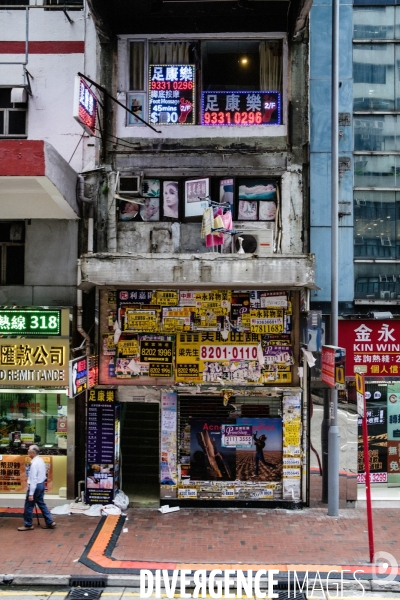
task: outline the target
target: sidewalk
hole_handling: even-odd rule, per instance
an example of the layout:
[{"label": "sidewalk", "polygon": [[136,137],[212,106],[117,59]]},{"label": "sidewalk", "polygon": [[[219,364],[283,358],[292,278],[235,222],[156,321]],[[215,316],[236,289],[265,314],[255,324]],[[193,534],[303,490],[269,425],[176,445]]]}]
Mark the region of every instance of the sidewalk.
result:
[{"label": "sidewalk", "polygon": [[[40,576],[91,576],[108,575],[137,576],[141,568],[159,569],[207,569],[220,568],[243,569],[276,568],[281,571],[294,570],[326,573],[332,569],[361,569],[370,574],[368,538],[365,509],[341,509],[339,517],[328,517],[326,507],[296,511],[257,509],[186,509],[164,515],[155,509],[127,509],[127,519],[120,517],[93,518],[81,515],[57,516],[57,529],[44,531],[36,526],[34,531],[20,532],[16,528],[22,524],[22,511],[15,509],[0,509],[0,535],[1,539],[0,574]],[[374,510],[375,551],[390,552],[400,564],[400,510],[383,508]]]}]

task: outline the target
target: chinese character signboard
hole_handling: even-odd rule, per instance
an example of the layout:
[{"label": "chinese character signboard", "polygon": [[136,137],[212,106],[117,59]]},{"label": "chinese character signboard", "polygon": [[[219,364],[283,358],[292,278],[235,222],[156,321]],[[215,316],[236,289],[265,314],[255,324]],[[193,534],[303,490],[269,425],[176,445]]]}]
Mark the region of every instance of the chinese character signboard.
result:
[{"label": "chinese character signboard", "polygon": [[149,65],[149,121],[154,124],[172,125],[176,124],[185,125],[195,125],[195,65],[164,65]]},{"label": "chinese character signboard", "polygon": [[322,374],[322,381],[331,387],[337,389],[345,389],[346,386],[345,381],[345,363],[346,353],[345,349],[332,346],[326,346],[322,346],[322,366],[321,370]]},{"label": "chinese character signboard", "polygon": [[[0,459],[0,493],[25,493],[27,490],[27,482],[29,474],[31,462],[31,458],[25,455],[2,455]],[[42,456],[45,464],[46,472],[46,491],[52,492],[53,482],[53,465],[52,456]]]},{"label": "chinese character signboard", "polygon": [[81,77],[77,76],[75,81],[73,116],[85,130],[91,136],[95,135],[96,129],[97,97]]},{"label": "chinese character signboard", "polygon": [[61,310],[52,310],[8,309],[0,309],[0,335],[4,335],[11,336],[15,335],[22,336],[60,336],[61,332]]},{"label": "chinese character signboard", "polygon": [[89,391],[87,413],[87,448],[86,481],[86,503],[91,504],[95,503],[108,504],[113,500],[115,491],[119,486],[119,455],[120,439],[119,403],[115,401],[115,390],[94,389]]},{"label": "chinese character signboard", "polygon": [[73,398],[87,389],[87,360],[86,355],[75,359],[69,362],[69,397]]},{"label": "chinese character signboard", "polygon": [[234,125],[238,126],[259,125],[280,125],[282,121],[281,114],[281,96],[279,92],[262,91],[250,92],[241,91],[229,92],[213,92],[203,92],[202,97],[202,125],[220,125],[229,126]]},{"label": "chinese character signboard", "polygon": [[10,384],[14,385],[39,385],[45,387],[67,387],[68,379],[69,339],[63,339],[52,340],[44,339],[9,339],[1,338],[0,343],[0,385]]},{"label": "chinese character signboard", "polygon": [[[366,414],[365,416],[368,427],[368,449],[370,476],[371,483],[386,483],[388,480],[388,449],[387,445],[388,429],[387,398],[387,386],[376,383],[365,383]],[[362,418],[358,417],[358,483],[364,484],[366,480],[365,467],[365,452],[362,440]]]},{"label": "chinese character signboard", "polygon": [[398,377],[400,373],[400,321],[384,320],[366,320],[364,321],[339,321],[339,344],[346,349],[346,377],[354,377],[355,373],[362,373],[367,377]]}]

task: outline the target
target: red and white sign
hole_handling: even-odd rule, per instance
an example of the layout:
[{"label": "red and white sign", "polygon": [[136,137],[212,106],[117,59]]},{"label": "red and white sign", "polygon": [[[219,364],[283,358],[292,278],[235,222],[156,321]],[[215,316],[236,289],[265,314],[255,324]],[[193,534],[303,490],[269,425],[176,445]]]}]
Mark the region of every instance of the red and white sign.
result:
[{"label": "red and white sign", "polygon": [[74,99],[73,116],[91,137],[96,134],[97,97],[81,77],[77,76],[75,80]]},{"label": "red and white sign", "polygon": [[355,373],[362,373],[367,377],[400,377],[400,321],[381,319],[383,320],[339,321],[339,345],[346,349],[346,377],[354,377]]},{"label": "red and white sign", "polygon": [[322,381],[328,385],[333,388],[335,387],[335,348],[332,346],[322,346],[322,369],[321,367],[322,375]]}]

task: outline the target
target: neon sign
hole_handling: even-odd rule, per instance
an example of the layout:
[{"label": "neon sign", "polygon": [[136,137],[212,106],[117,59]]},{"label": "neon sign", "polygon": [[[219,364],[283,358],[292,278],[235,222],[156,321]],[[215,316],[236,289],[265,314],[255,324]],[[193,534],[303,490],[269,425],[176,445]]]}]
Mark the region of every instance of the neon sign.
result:
[{"label": "neon sign", "polygon": [[266,91],[214,92],[202,92],[202,125],[213,126],[213,125],[234,126],[265,125],[281,125],[281,93],[273,91]]},{"label": "neon sign", "polygon": [[0,309],[0,334],[8,336],[16,335],[21,336],[59,336],[61,332],[61,310],[4,310]]},{"label": "neon sign", "polygon": [[81,77],[77,76],[75,80],[74,105],[73,117],[78,121],[88,134],[92,136],[95,135],[96,129],[97,98]]},{"label": "neon sign", "polygon": [[176,124],[187,125],[195,125],[195,65],[149,65],[149,121],[154,124],[172,125]]}]

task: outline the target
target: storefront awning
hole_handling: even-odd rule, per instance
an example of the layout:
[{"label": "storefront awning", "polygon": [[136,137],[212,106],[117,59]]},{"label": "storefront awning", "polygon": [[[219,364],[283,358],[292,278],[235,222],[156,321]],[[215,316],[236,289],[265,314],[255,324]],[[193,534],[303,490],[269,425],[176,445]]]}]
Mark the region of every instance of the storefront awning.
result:
[{"label": "storefront awning", "polygon": [[287,290],[303,288],[315,289],[315,259],[313,254],[297,255],[274,255],[270,257],[261,257],[251,254],[244,255],[188,254],[96,254],[83,256],[81,261],[82,277],[81,289],[89,289],[94,286],[148,286],[160,288],[173,287],[183,289],[189,287],[202,288],[213,287],[254,288],[283,289]]},{"label": "storefront awning", "polygon": [[0,140],[0,213],[2,219],[79,219],[79,209],[76,198],[76,188],[77,174],[49,143],[42,141],[18,140]]}]

